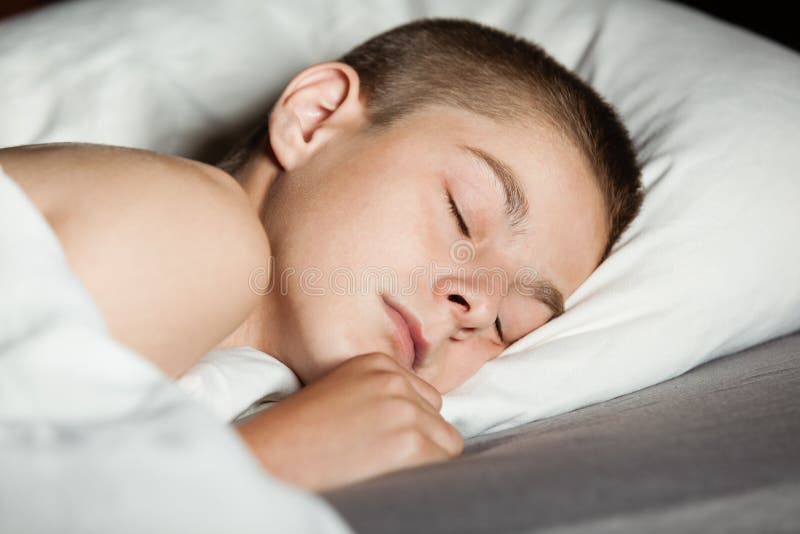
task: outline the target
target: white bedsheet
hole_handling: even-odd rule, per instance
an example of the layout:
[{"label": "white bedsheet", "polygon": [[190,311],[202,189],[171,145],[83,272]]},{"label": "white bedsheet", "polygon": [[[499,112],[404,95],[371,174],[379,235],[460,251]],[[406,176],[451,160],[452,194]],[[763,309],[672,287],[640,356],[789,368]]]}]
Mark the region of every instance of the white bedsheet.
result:
[{"label": "white bedsheet", "polygon": [[298,378],[291,369],[274,357],[251,347],[236,347],[210,351],[199,361],[182,375],[176,382],[187,394],[202,404],[216,416],[226,422],[245,417],[255,412],[265,409],[299,389],[301,385]]},{"label": "white bedsheet", "polygon": [[0,170],[0,533],[35,533],[182,532],[343,533],[352,531],[323,499],[266,476],[233,431],[208,414],[147,361],[112,340],[103,321],[84,287],[68,268],[63,252],[51,228],[18,186]]}]

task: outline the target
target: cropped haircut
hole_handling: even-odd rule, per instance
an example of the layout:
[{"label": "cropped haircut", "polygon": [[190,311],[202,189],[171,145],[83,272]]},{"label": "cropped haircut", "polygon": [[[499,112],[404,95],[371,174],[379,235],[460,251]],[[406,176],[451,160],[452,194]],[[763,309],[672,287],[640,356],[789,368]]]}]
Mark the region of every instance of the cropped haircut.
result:
[{"label": "cropped haircut", "polygon": [[[549,125],[575,146],[584,157],[595,177],[604,200],[609,233],[601,261],[605,260],[622,233],[636,217],[643,201],[641,170],[633,143],[625,126],[613,107],[589,85],[554,59],[541,47],[520,37],[473,21],[459,19],[427,18],[407,23],[370,38],[336,60],[350,65],[360,76],[360,89],[366,98],[367,128],[376,131],[391,127],[401,119],[430,105],[452,106],[500,121]],[[217,166],[235,175],[256,151],[268,140],[267,120],[236,146]]]}]

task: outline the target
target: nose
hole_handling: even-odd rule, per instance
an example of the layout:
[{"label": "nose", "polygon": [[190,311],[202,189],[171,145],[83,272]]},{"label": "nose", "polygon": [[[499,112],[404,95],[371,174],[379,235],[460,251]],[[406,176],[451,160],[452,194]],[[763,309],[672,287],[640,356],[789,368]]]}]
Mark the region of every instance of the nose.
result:
[{"label": "nose", "polygon": [[448,299],[451,303],[452,311],[456,319],[457,332],[452,337],[461,340],[482,331],[486,328],[492,328],[497,317],[500,298],[487,292],[478,292],[468,293],[464,291],[449,294]]}]

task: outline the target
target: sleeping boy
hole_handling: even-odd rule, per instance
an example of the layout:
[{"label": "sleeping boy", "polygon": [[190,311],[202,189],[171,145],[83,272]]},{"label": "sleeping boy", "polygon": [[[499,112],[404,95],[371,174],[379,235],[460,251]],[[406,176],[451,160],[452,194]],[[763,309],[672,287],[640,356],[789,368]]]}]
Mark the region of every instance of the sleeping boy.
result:
[{"label": "sleeping boy", "polygon": [[52,144],[1,149],[0,166],[19,184],[51,225],[75,274],[84,283],[116,339],[137,351],[174,380],[213,348],[249,346],[275,357],[293,370],[305,387],[275,406],[241,423],[236,429],[269,474],[317,492],[394,470],[456,457],[464,448],[460,433],[440,416],[441,396],[461,384],[517,340],[564,312],[564,302],[605,258],[642,203],[639,165],[628,132],[612,107],[590,87],[531,42],[471,21],[425,18],[377,35],[336,60],[306,67],[289,82],[265,121],[216,166],[148,151],[98,145]]}]

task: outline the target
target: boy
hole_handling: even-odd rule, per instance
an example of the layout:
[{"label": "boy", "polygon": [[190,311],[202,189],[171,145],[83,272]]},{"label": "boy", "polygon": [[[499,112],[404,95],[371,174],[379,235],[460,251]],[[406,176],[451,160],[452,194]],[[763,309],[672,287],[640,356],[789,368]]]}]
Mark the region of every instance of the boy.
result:
[{"label": "boy", "polygon": [[[442,395],[462,383],[507,346],[563,312],[563,302],[591,274],[635,216],[642,201],[636,157],[625,127],[601,97],[533,44],[470,21],[435,19],[415,21],[375,37],[337,60],[312,66],[295,75],[272,109],[268,120],[216,167],[150,152],[102,146],[44,145],[0,150],[0,164],[22,187],[51,224],[75,273],[85,284],[115,336],[175,379],[211,348],[249,345],[278,358],[293,370],[307,387],[236,428],[269,473],[311,490],[327,489],[396,469],[451,458],[463,450],[461,435],[439,415]],[[375,269],[389,269],[389,279],[363,276]],[[351,284],[341,290],[340,274]]]}]

